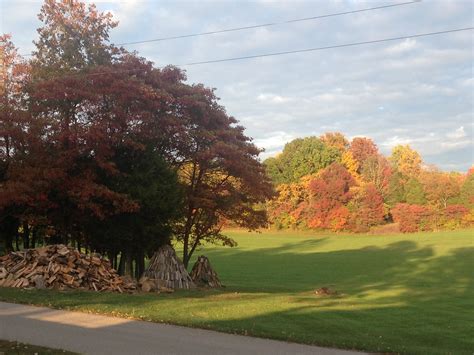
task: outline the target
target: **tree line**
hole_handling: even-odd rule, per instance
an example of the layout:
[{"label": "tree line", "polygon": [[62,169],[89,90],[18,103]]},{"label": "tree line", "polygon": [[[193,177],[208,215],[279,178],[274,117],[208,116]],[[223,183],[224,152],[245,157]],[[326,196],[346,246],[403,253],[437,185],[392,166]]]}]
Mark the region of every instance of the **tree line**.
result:
[{"label": "tree line", "polygon": [[45,0],[38,17],[42,23],[31,59],[25,60],[19,56],[10,35],[1,35],[0,40],[2,63],[0,109],[0,240],[4,251],[56,243],[70,244],[79,248],[108,255],[114,267],[124,274],[139,276],[143,271],[145,258],[163,244],[174,240],[182,245],[183,261],[187,265],[196,248],[205,241],[233,245],[234,241],[222,234],[223,221],[231,221],[239,226],[252,229],[267,225],[266,211],[257,207],[273,195],[273,188],[258,157],[261,152],[244,133],[244,129],[219,103],[214,91],[201,84],[188,84],[184,71],[172,66],[160,70],[146,59],[111,44],[109,40],[109,31],[118,25],[109,13],[100,13],[93,4],[87,5],[77,0]]},{"label": "tree line", "polygon": [[369,231],[372,227],[396,222],[401,232],[412,232],[428,230],[460,228],[474,224],[474,167],[465,174],[454,172],[443,172],[432,166],[424,165],[420,154],[407,145],[399,145],[394,147],[389,157],[384,157],[379,151],[375,143],[369,138],[355,138],[350,142],[343,134],[335,132],[316,137],[298,138],[287,144],[279,155],[268,159],[264,162],[267,172],[276,186],[277,197],[267,203],[270,220],[277,228],[303,228],[363,232]]}]

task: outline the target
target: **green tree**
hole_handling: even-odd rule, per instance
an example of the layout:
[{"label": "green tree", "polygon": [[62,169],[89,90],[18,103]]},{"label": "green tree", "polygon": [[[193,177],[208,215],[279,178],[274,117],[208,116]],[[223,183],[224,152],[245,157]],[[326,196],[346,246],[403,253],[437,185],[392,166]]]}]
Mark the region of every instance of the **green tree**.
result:
[{"label": "green tree", "polygon": [[326,145],[320,138],[316,137],[297,138],[286,144],[281,154],[274,158],[269,162],[265,161],[267,172],[275,184],[297,182],[303,176],[314,174],[335,162],[340,162],[341,158],[341,152],[338,148]]},{"label": "green tree", "polygon": [[404,177],[398,172],[394,172],[391,176],[389,181],[387,201],[390,207],[393,207],[399,203],[403,203],[406,202],[405,183]]},{"label": "green tree", "polygon": [[277,185],[284,184],[285,180],[283,173],[284,169],[281,165],[281,161],[276,157],[271,157],[266,159],[263,163],[265,167],[267,173],[271,178],[274,184]]},{"label": "green tree", "polygon": [[[136,211],[117,214],[103,220],[90,218],[88,223],[87,234],[90,238],[87,242],[92,248],[108,254],[120,273],[138,277],[144,272],[145,255],[149,256],[162,245],[167,243],[171,240],[173,223],[182,215],[183,194],[175,171],[170,168],[161,155],[150,147],[141,150],[122,148],[116,153],[114,160],[121,174],[107,180],[107,184],[113,190],[127,195],[141,207]],[[117,256],[120,252],[121,256],[119,265],[116,264]],[[133,261],[137,262],[134,273],[133,269]]]},{"label": "green tree", "polygon": [[470,173],[466,178],[460,190],[460,199],[462,204],[469,208],[474,208],[474,173]]},{"label": "green tree", "polygon": [[405,186],[405,201],[409,204],[413,204],[422,205],[426,204],[427,201],[425,193],[423,186],[417,179],[413,178],[409,179]]}]

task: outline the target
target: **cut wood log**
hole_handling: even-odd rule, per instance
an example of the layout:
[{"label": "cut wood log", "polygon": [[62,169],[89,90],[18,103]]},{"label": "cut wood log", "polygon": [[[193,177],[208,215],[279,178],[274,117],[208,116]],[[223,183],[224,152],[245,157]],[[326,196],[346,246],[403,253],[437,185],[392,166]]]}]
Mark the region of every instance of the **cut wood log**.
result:
[{"label": "cut wood log", "polygon": [[39,289],[45,288],[64,289],[71,288],[97,291],[132,292],[137,289],[134,281],[122,279],[111,266],[108,260],[97,254],[90,256],[81,253],[77,250],[63,245],[52,245],[36,249],[29,249],[19,252],[12,252],[0,258],[0,287],[15,287],[22,288],[35,287]]}]

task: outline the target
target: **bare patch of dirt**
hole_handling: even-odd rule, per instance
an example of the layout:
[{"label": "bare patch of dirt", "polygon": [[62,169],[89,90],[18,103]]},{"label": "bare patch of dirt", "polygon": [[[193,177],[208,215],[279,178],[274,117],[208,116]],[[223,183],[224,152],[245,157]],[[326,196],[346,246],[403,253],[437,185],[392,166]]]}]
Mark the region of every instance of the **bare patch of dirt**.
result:
[{"label": "bare patch of dirt", "polygon": [[314,293],[315,294],[319,296],[334,296],[339,295],[339,292],[333,289],[326,287],[322,287],[320,288],[315,290]]}]

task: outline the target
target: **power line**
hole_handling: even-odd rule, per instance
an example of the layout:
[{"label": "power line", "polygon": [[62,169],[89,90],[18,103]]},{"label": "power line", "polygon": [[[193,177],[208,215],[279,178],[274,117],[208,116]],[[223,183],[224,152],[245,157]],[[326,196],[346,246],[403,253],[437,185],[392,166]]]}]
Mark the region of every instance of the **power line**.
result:
[{"label": "power line", "polygon": [[[251,59],[299,53],[304,53],[308,52],[332,49],[349,47],[393,41],[414,38],[426,37],[458,32],[474,30],[474,27],[465,27],[467,28],[462,28],[439,31],[401,36],[368,41],[356,42],[327,46],[295,50],[262,54],[237,57],[228,58],[186,63],[184,64],[175,65],[173,66],[180,67],[216,63]],[[68,74],[61,76],[64,77],[69,77],[81,75],[88,76],[96,76],[117,73],[128,73],[149,70],[148,69],[139,69],[115,70],[85,74],[80,73]],[[162,69],[167,66],[162,66],[157,69]]]},{"label": "power line", "polygon": [[[205,32],[181,35],[165,37],[147,40],[127,42],[116,44],[120,46],[134,45],[138,44],[156,42],[180,39],[194,37],[218,34],[252,29],[268,27],[299,22],[315,20],[325,18],[345,15],[376,10],[377,10],[413,4],[423,1],[421,0],[412,1],[387,5],[348,11],[303,18],[293,19],[283,21],[239,27],[220,30]],[[32,54],[24,54],[21,56],[32,56]]]},{"label": "power line", "polygon": [[234,61],[267,57],[285,55],[289,54],[300,53],[324,50],[356,46],[378,43],[392,41],[414,38],[432,36],[456,32],[466,31],[474,29],[474,27],[463,28],[455,29],[433,32],[409,35],[389,38],[368,41],[347,43],[345,44],[327,46],[295,50],[262,54],[245,56],[228,58],[193,62],[177,65],[178,67],[217,63],[221,62]]},{"label": "power line", "polygon": [[338,16],[357,13],[388,8],[412,4],[417,3],[422,1],[420,0],[406,2],[361,9],[343,12],[334,13],[310,17],[289,20],[278,22],[269,23],[247,26],[226,29],[213,31],[189,34],[166,37],[159,38],[147,40],[120,43],[116,45],[132,45],[146,43],[163,41],[180,39],[185,38],[202,36],[211,35],[222,33],[232,32],[253,29],[274,26],[292,23],[315,20],[325,18]]}]

